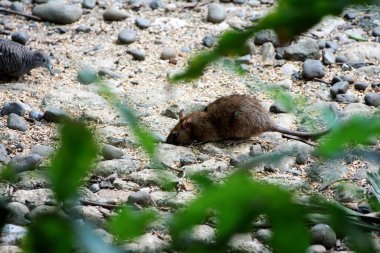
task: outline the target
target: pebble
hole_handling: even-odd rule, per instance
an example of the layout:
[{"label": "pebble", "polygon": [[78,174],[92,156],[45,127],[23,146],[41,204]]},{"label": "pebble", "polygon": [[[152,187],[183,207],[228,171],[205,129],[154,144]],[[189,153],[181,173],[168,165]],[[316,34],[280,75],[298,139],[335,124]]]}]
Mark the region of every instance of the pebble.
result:
[{"label": "pebble", "polygon": [[260,229],[256,232],[255,236],[259,241],[265,244],[268,244],[270,241],[273,235],[272,236],[272,231],[269,229]]},{"label": "pebble", "polygon": [[113,174],[116,173],[119,175],[125,175],[135,171],[140,167],[140,165],[138,161],[134,160],[130,157],[125,156],[123,159],[119,159],[107,160],[101,161],[96,164],[92,172],[96,175],[101,176],[108,176]]},{"label": "pebble", "polygon": [[171,12],[175,11],[177,7],[176,4],[172,3],[167,3],[169,4],[165,5],[165,9],[167,12]]},{"label": "pebble", "polygon": [[179,117],[180,108],[177,104],[173,104],[171,105],[160,113],[162,114],[160,115],[164,116],[174,119],[178,119]]},{"label": "pebble", "polygon": [[130,173],[129,176],[130,180],[134,182],[144,186],[153,185],[157,185],[164,188],[169,188],[174,187],[178,184],[179,180],[179,178],[173,173],[169,171],[163,170],[148,169],[144,169],[142,170]]},{"label": "pebble", "polygon": [[87,25],[83,24],[81,24],[77,27],[76,27],[75,31],[78,33],[83,32],[83,33],[87,33],[91,32],[91,27]]},{"label": "pebble", "polygon": [[338,94],[336,97],[336,101],[340,103],[346,104],[357,103],[359,100],[357,96],[355,94],[351,93],[347,93],[345,94]]},{"label": "pebble", "polygon": [[82,9],[75,5],[68,5],[63,3],[59,1],[49,1],[48,3],[37,5],[33,8],[32,14],[39,17],[44,21],[48,21],[59,24],[69,24],[73,23],[77,21],[81,18],[82,14]]},{"label": "pebble", "polygon": [[24,116],[25,112],[25,104],[24,104],[20,102],[5,102],[4,105],[1,110],[1,115],[8,115],[12,113],[16,114],[20,116]]},{"label": "pebble", "polygon": [[20,2],[14,2],[10,5],[10,9],[16,11],[20,12],[24,12],[24,5]]},{"label": "pebble", "polygon": [[99,183],[93,183],[95,184],[91,184],[89,187],[89,190],[93,192],[94,193],[98,192],[99,190],[100,192],[100,187]]},{"label": "pebble", "polygon": [[366,90],[369,85],[369,83],[361,82],[356,83],[354,84],[354,88],[357,90],[362,91]]},{"label": "pebble", "polygon": [[334,56],[334,52],[333,50],[328,48],[328,49],[323,50],[323,62],[326,66],[327,65],[335,63],[336,59],[335,54]]},{"label": "pebble", "polygon": [[259,156],[257,155],[262,155],[263,153],[263,152],[262,148],[260,144],[255,144],[251,146],[249,150],[249,155],[252,157]]},{"label": "pebble", "polygon": [[276,47],[280,45],[279,40],[277,34],[272,30],[266,29],[268,30],[262,30],[256,33],[254,40],[254,44],[259,45],[261,45],[265,43],[270,42]]},{"label": "pebble", "polygon": [[318,60],[310,59],[308,59],[304,61],[303,65],[303,69],[302,74],[303,78],[307,79],[322,78],[325,76],[325,69],[322,63]]},{"label": "pebble", "polygon": [[211,227],[207,225],[197,225],[192,228],[190,232],[186,233],[181,240],[181,243],[188,246],[198,244],[209,245],[215,241],[216,237],[215,230]]},{"label": "pebble", "polygon": [[9,162],[10,160],[10,156],[9,156],[7,151],[6,146],[5,146],[2,144],[0,144],[0,165],[3,164],[5,164]]},{"label": "pebble", "polygon": [[248,5],[252,7],[259,7],[261,4],[259,0],[248,0]]},{"label": "pebble", "polygon": [[49,122],[53,122],[58,123],[62,122],[64,119],[68,118],[68,115],[63,111],[57,108],[49,108],[44,112],[43,116],[43,119]]},{"label": "pebble", "polygon": [[120,149],[116,147],[111,145],[106,144],[102,146],[102,148],[101,153],[105,160],[109,160],[118,159],[122,158],[124,156],[124,152]]},{"label": "pebble", "polygon": [[350,21],[355,19],[357,17],[357,13],[355,12],[350,11],[346,12],[343,16],[345,19],[349,20],[350,20]]},{"label": "pebble", "polygon": [[103,15],[103,19],[106,21],[120,21],[125,19],[129,16],[125,11],[121,10],[118,8],[114,6],[112,6],[110,7],[104,11]]},{"label": "pebble", "polygon": [[130,44],[136,41],[136,32],[131,29],[123,29],[118,35],[118,41],[123,44]]},{"label": "pebble", "polygon": [[333,98],[337,98],[335,97],[339,94],[343,94],[346,93],[349,87],[349,83],[345,81],[340,81],[342,82],[338,82],[333,85],[330,90],[330,93]]},{"label": "pebble", "polygon": [[337,49],[338,51],[339,45],[332,41],[327,41],[326,44],[326,48],[328,48],[334,51],[334,53]]},{"label": "pebble", "polygon": [[19,115],[12,113],[10,114],[9,115],[7,121],[7,127],[11,129],[22,131],[24,132],[28,130],[27,122],[21,117]]},{"label": "pebble", "polygon": [[380,26],[376,26],[378,27],[373,28],[372,33],[372,35],[376,37],[380,37]]},{"label": "pebble", "polygon": [[208,5],[208,7],[207,20],[212,23],[220,23],[226,19],[227,14],[223,6],[219,4],[215,3],[212,3]]},{"label": "pebble", "polygon": [[83,0],[82,5],[82,7],[87,9],[91,9],[95,8],[97,1],[98,0]]},{"label": "pebble", "polygon": [[272,43],[271,42],[267,42],[262,45],[262,58],[263,66],[271,66],[275,65],[276,60],[275,58],[276,52],[275,54],[275,49]]},{"label": "pebble", "polygon": [[25,225],[29,224],[29,222],[25,217],[29,212],[29,208],[23,204],[18,202],[11,202],[7,204],[6,207],[10,212],[7,218],[7,221],[15,225],[25,226]]},{"label": "pebble", "polygon": [[150,27],[151,23],[152,22],[148,19],[141,17],[137,17],[135,21],[136,26],[140,28],[141,29],[145,29],[149,27]]},{"label": "pebble", "polygon": [[330,249],[335,246],[336,240],[337,238],[335,233],[329,225],[325,224],[318,224],[313,226],[310,230],[313,244],[318,244],[322,245],[328,249]]},{"label": "pebble", "polygon": [[24,31],[17,31],[11,34],[11,39],[16,42],[21,43],[19,44],[25,45],[26,43],[30,38],[30,36]]},{"label": "pebble", "polygon": [[43,113],[39,111],[33,110],[29,112],[29,116],[30,118],[38,121],[42,120],[43,116]]},{"label": "pebble", "polygon": [[164,48],[161,53],[160,58],[160,59],[165,60],[172,59],[170,58],[175,58],[177,53],[176,50],[177,49],[171,48]]},{"label": "pebble", "polygon": [[307,59],[313,59],[317,60],[320,58],[320,54],[318,45],[316,41],[309,39],[304,39],[306,40],[301,40],[289,46],[285,49],[284,56],[285,59],[295,61],[304,61]]},{"label": "pebble", "polygon": [[163,8],[164,6],[164,5],[161,0],[153,0],[149,3],[149,7],[153,10],[160,9],[158,8]]},{"label": "pebble", "polygon": [[139,192],[135,192],[130,195],[129,196],[127,202],[127,203],[132,204],[137,204],[144,207],[149,206],[151,203],[152,202],[151,199],[149,192],[145,191],[137,191]]},{"label": "pebble", "polygon": [[368,106],[373,106],[378,107],[380,104],[380,94],[378,93],[367,93],[364,97],[365,104],[370,105]]},{"label": "pebble", "polygon": [[39,155],[35,154],[31,154],[29,155],[18,155],[12,158],[10,162],[9,161],[9,166],[10,166],[14,169],[16,173],[20,173],[22,172],[31,170],[35,168],[42,162],[42,157]]},{"label": "pebble", "polygon": [[132,56],[134,60],[142,61],[145,60],[145,54],[142,50],[136,49],[130,49],[126,51],[128,52],[127,53],[131,55]]},{"label": "pebble", "polygon": [[210,48],[211,47],[215,44],[216,40],[216,38],[214,36],[210,35],[205,35],[207,36],[203,37],[202,42],[203,45]]},{"label": "pebble", "polygon": [[44,158],[47,158],[54,154],[54,150],[55,151],[53,147],[44,145],[36,145],[32,147],[30,151],[31,154],[35,154],[39,155]]}]

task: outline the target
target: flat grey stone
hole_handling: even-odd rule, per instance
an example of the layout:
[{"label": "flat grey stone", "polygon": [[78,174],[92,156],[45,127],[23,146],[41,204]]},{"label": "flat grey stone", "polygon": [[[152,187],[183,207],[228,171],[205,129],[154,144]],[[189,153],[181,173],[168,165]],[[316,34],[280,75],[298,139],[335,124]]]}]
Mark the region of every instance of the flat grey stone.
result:
[{"label": "flat grey stone", "polygon": [[102,161],[96,164],[94,170],[91,172],[97,175],[104,176],[108,176],[114,173],[116,173],[120,176],[124,176],[131,173],[136,171],[140,166],[139,162],[131,158],[127,158],[123,159],[118,159]]},{"label": "flat grey stone", "polygon": [[1,115],[8,115],[12,113],[16,114],[20,116],[24,116],[25,112],[25,104],[20,102],[7,101],[9,102],[5,102],[1,110]]},{"label": "flat grey stone", "polygon": [[208,9],[207,20],[212,23],[219,23],[225,20],[227,14],[223,6],[219,4],[215,3],[212,3],[208,5]]},{"label": "flat grey stone", "polygon": [[82,14],[82,9],[74,5],[67,5],[59,1],[49,1],[48,3],[37,5],[33,8],[32,14],[39,17],[43,20],[53,22],[59,24],[69,24],[73,23],[77,21],[81,18]]},{"label": "flat grey stone", "polygon": [[286,48],[284,54],[284,58],[288,60],[299,61],[304,61],[307,59],[312,59],[317,60],[320,58],[320,54],[318,45],[315,40],[308,39],[304,39],[306,40],[301,40],[291,45]]},{"label": "flat grey stone", "polygon": [[131,29],[123,29],[118,35],[118,41],[123,44],[130,44],[136,41],[136,32]]},{"label": "flat grey stone", "polygon": [[103,14],[103,19],[106,21],[120,21],[125,19],[129,16],[125,11],[121,10],[118,8],[114,6],[112,6],[105,10],[105,11]]},{"label": "flat grey stone", "polygon": [[307,79],[322,78],[325,76],[325,70],[323,64],[318,60],[308,59],[304,61],[303,66],[302,76]]},{"label": "flat grey stone", "polygon": [[124,156],[124,152],[120,149],[114,146],[106,144],[105,143],[102,147],[101,151],[102,155],[103,156],[105,160],[109,160],[118,159],[122,158]]},{"label": "flat grey stone", "polygon": [[144,170],[133,172],[129,175],[130,180],[144,186],[155,185],[165,188],[175,187],[178,183],[179,182],[179,178],[171,172],[166,170],[150,169],[144,169]]},{"label": "flat grey stone", "polygon": [[8,115],[7,123],[7,127],[11,129],[22,131],[24,132],[28,130],[27,122],[21,117],[16,114],[12,113]]},{"label": "flat grey stone", "polygon": [[34,169],[42,162],[42,157],[39,155],[35,154],[32,154],[28,155],[18,155],[12,158],[10,162],[9,161],[9,166],[10,166],[14,169],[16,173],[20,173],[26,171]]}]

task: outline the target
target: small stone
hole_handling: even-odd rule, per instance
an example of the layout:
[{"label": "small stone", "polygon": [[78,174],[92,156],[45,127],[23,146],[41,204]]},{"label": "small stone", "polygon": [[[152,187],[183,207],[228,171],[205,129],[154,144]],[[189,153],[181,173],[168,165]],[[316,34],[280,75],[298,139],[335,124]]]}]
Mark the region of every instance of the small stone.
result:
[{"label": "small stone", "polygon": [[226,19],[227,14],[223,6],[219,4],[215,3],[212,3],[208,5],[208,9],[207,20],[212,23],[220,23]]},{"label": "small stone", "polygon": [[165,10],[169,12],[172,12],[176,10],[177,6],[173,3],[168,3],[170,4],[165,5]]},{"label": "small stone", "polygon": [[62,122],[64,119],[68,118],[68,115],[63,111],[59,109],[55,108],[49,108],[44,112],[43,117],[43,119],[49,122],[53,122],[58,123]]},{"label": "small stone", "polygon": [[365,104],[370,105],[368,106],[373,106],[378,107],[380,104],[380,94],[378,93],[367,93],[364,97]]},{"label": "small stone", "polygon": [[132,204],[137,204],[144,207],[149,206],[151,203],[151,198],[149,193],[145,191],[139,191],[134,193],[133,193],[130,195],[129,195],[127,203]]},{"label": "small stone", "polygon": [[93,83],[97,81],[98,79],[97,72],[95,69],[87,67],[80,69],[77,76],[78,81],[82,84],[86,84],[85,85]]},{"label": "small stone", "polygon": [[307,253],[325,253],[327,252],[326,248],[322,245],[315,244],[317,245],[312,245],[307,248]]},{"label": "small stone", "polygon": [[355,94],[351,93],[348,93],[344,94],[338,94],[336,97],[336,101],[340,103],[346,104],[357,103],[359,100]]},{"label": "small stone", "polygon": [[11,166],[17,174],[22,172],[31,170],[35,168],[42,162],[42,158],[40,155],[34,154],[29,154],[31,155],[17,156],[13,157],[9,163],[9,166]]},{"label": "small stone", "polygon": [[105,160],[109,160],[118,159],[122,158],[124,156],[124,152],[120,149],[116,147],[111,145],[106,144],[104,145],[103,146],[101,152]]},{"label": "small stone", "polygon": [[321,78],[324,77],[325,73],[325,70],[323,64],[318,60],[308,59],[303,63],[303,67],[302,76],[307,79]]},{"label": "small stone", "polygon": [[232,0],[233,3],[238,4],[245,4],[246,2],[246,0]]},{"label": "small stone", "polygon": [[118,41],[123,44],[130,44],[136,41],[136,32],[131,29],[123,29],[118,35]]},{"label": "small stone", "polygon": [[197,225],[192,228],[190,232],[186,233],[181,240],[181,241],[184,245],[188,245],[200,244],[209,245],[215,241],[216,237],[215,230],[211,227],[207,225]]},{"label": "small stone", "polygon": [[354,86],[355,89],[360,91],[364,91],[369,85],[369,83],[361,82],[357,83],[355,83]]},{"label": "small stone", "polygon": [[11,129],[22,131],[24,132],[28,130],[27,122],[21,117],[16,114],[12,113],[10,114],[9,114],[7,122],[7,127]]},{"label": "small stone", "polygon": [[11,39],[16,42],[21,43],[19,44],[25,45],[26,43],[30,38],[30,36],[24,31],[18,31],[11,34]]},{"label": "small stone", "polygon": [[327,49],[323,50],[323,62],[326,66],[327,65],[335,63],[336,57],[335,59],[334,51],[330,49]]},{"label": "small stone", "polygon": [[262,45],[262,56],[263,66],[273,66],[275,63],[275,55],[276,55],[274,47],[272,43],[271,42],[267,42]]},{"label": "small stone", "polygon": [[276,47],[280,45],[279,40],[277,34],[272,30],[268,30],[262,30],[256,33],[254,40],[254,44],[259,45],[261,45],[265,43],[270,42]]},{"label": "small stone", "polygon": [[43,113],[39,111],[33,110],[31,112],[30,110],[29,116],[31,119],[38,120],[38,121],[42,120],[43,116]]},{"label": "small stone", "polygon": [[87,9],[91,9],[95,8],[97,1],[98,0],[83,0],[82,5],[82,7]]},{"label": "small stone", "polygon": [[256,237],[261,243],[268,244],[270,241],[273,235],[272,236],[272,231],[269,229],[259,229],[256,233]]},{"label": "small stone", "polygon": [[164,116],[174,119],[178,119],[178,117],[180,110],[179,106],[175,104],[171,105],[168,108],[161,112],[161,115]]},{"label": "small stone", "polygon": [[322,245],[328,249],[330,249],[335,246],[336,240],[337,238],[335,233],[329,225],[323,224],[317,224],[312,227],[310,231],[311,232],[312,242],[314,244],[318,244]]},{"label": "small stone", "polygon": [[91,31],[91,27],[87,25],[81,24],[74,30],[78,33],[82,32],[85,33],[89,33]]},{"label": "small stone", "polygon": [[24,116],[25,112],[25,106],[23,103],[19,102],[5,102],[5,103],[2,109],[1,110],[1,115],[8,115],[12,113],[16,114],[20,116]]},{"label": "small stone", "polygon": [[252,55],[246,55],[238,57],[235,61],[241,64],[251,64],[252,57],[250,56]]},{"label": "small stone", "polygon": [[2,144],[0,144],[0,165],[3,164],[5,164],[9,162],[10,160],[10,156],[8,155],[7,148]]},{"label": "small stone", "polygon": [[120,21],[125,19],[129,16],[128,15],[125,11],[121,10],[118,8],[114,6],[112,6],[105,10],[105,11],[103,14],[103,19],[106,21]]},{"label": "small stone", "polygon": [[318,39],[320,40],[317,40],[317,42],[319,49],[324,49],[326,46],[326,41],[322,39]]},{"label": "small stone", "polygon": [[315,40],[309,39],[304,39],[306,40],[301,40],[287,47],[285,50],[284,58],[288,60],[299,61],[304,61],[307,59],[312,59],[317,60],[320,58],[320,54],[318,45]]},{"label": "small stone", "polygon": [[18,2],[13,2],[10,7],[10,9],[16,11],[20,12],[24,12],[24,5],[22,3]]},{"label": "small stone", "polygon": [[141,61],[145,60],[145,54],[142,50],[134,49],[129,49],[131,50],[127,50],[127,53],[131,55],[132,55],[133,59],[136,60]]},{"label": "small stone", "polygon": [[326,44],[326,48],[328,48],[334,51],[338,50],[339,47],[338,44],[334,43],[336,42],[331,41],[327,41]]},{"label": "small stone", "polygon": [[136,26],[142,29],[146,29],[146,28],[150,27],[151,23],[151,21],[145,18],[141,17],[137,17],[135,21]]},{"label": "small stone", "polygon": [[230,163],[233,166],[238,167],[245,163],[250,157],[246,154],[239,154],[241,155],[234,156],[231,158]]},{"label": "small stone", "polygon": [[176,49],[172,48],[164,48],[161,53],[160,58],[163,60],[167,60],[173,58],[177,57],[176,56]]},{"label": "small stone", "polygon": [[345,81],[340,81],[342,82],[338,82],[333,85],[330,90],[330,93],[333,98],[337,98],[335,97],[339,94],[343,94],[346,93],[349,87],[349,83]]},{"label": "small stone", "polygon": [[33,8],[32,14],[37,16],[41,18],[42,20],[47,21],[53,22],[59,24],[70,24],[75,22],[81,18],[82,14],[82,9],[75,5],[67,5],[62,2],[58,1],[49,1],[48,3],[37,5]]},{"label": "small stone", "polygon": [[214,36],[210,35],[205,35],[207,36],[203,37],[202,42],[203,45],[207,47],[212,47],[214,44],[216,40],[216,38]]},{"label": "small stone", "polygon": [[343,16],[344,18],[348,20],[352,20],[356,18],[357,17],[357,13],[355,12],[350,11],[346,12]]},{"label": "small stone", "polygon": [[89,190],[95,193],[96,192],[100,191],[100,187],[99,183],[94,183],[96,184],[91,184],[89,188]]},{"label": "small stone", "polygon": [[372,33],[372,35],[376,37],[380,37],[380,26],[376,26],[378,27],[373,28]]},{"label": "small stone", "polygon": [[13,224],[23,226],[24,226],[30,223],[29,222],[25,217],[29,212],[29,208],[23,204],[18,202],[9,202],[6,207],[10,212],[7,218],[7,221]]},{"label": "small stone", "polygon": [[32,147],[30,151],[31,154],[35,154],[39,155],[44,158],[47,158],[54,154],[54,148],[49,146],[43,145],[36,145]]},{"label": "small stone", "polygon": [[248,5],[252,7],[259,7],[261,4],[259,0],[248,0]]},{"label": "small stone", "polygon": [[253,157],[263,154],[262,148],[260,144],[254,144],[256,145],[252,145],[250,148],[249,155]]},{"label": "small stone", "polygon": [[160,9],[158,8],[163,8],[164,5],[163,4],[161,0],[153,0],[149,3],[149,7],[153,10]]}]

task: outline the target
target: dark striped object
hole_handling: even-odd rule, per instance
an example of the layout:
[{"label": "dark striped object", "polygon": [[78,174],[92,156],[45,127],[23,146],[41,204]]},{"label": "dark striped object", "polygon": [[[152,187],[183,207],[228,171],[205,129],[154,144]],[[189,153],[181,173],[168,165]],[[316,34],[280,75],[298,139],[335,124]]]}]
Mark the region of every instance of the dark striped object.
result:
[{"label": "dark striped object", "polygon": [[32,50],[18,43],[8,40],[0,39],[0,79],[17,78],[27,73],[31,70],[38,67],[45,67],[52,71],[52,66],[50,57],[45,53],[38,50]]}]

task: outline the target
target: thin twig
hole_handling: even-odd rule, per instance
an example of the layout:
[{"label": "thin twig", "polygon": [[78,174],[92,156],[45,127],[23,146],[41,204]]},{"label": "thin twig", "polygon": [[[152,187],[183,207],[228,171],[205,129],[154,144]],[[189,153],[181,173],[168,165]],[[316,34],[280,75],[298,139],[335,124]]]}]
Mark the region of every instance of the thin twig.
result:
[{"label": "thin twig", "polygon": [[296,140],[304,143],[314,147],[317,147],[317,145],[311,142],[307,141],[303,139],[292,136],[286,135],[287,134],[282,134],[282,137],[285,138],[293,140]]},{"label": "thin twig", "polygon": [[99,206],[107,209],[111,209],[111,210],[115,209],[119,207],[119,205],[106,204],[97,202],[89,201],[90,200],[79,199],[80,203],[84,205]]},{"label": "thin twig", "polygon": [[0,11],[7,13],[21,16],[29,18],[35,20],[40,21],[41,19],[42,18],[29,14],[28,14],[21,12],[13,10],[8,9],[6,8],[0,7]]}]

